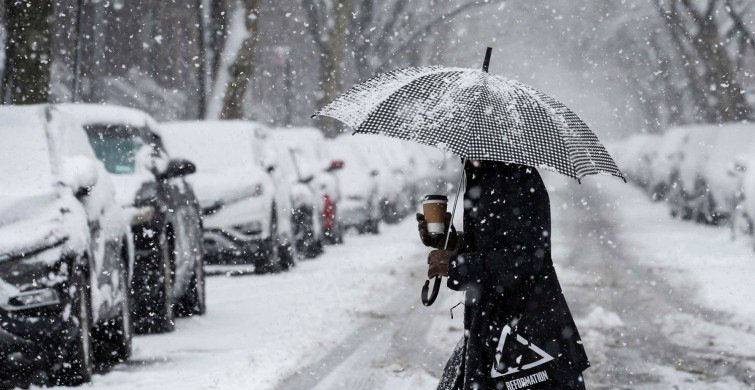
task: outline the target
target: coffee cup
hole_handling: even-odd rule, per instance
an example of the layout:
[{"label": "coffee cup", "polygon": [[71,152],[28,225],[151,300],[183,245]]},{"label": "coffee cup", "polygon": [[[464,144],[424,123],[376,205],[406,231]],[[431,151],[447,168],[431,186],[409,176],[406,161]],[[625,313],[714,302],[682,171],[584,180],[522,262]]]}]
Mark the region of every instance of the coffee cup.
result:
[{"label": "coffee cup", "polygon": [[423,209],[425,220],[427,224],[428,233],[441,235],[446,233],[445,219],[447,207],[448,199],[445,195],[427,195],[422,200]]}]

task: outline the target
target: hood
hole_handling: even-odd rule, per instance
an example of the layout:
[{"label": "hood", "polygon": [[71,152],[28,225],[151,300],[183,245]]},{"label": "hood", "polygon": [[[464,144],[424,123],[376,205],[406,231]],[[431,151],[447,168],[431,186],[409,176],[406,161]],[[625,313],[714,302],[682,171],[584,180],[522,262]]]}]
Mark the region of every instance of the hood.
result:
[{"label": "hood", "polygon": [[187,177],[187,181],[191,184],[202,208],[207,208],[222,204],[227,204],[236,202],[240,200],[255,196],[255,191],[273,191],[270,187],[269,180],[264,180],[262,171],[250,170],[241,170],[237,171],[217,172],[198,172]]},{"label": "hood", "polygon": [[68,190],[61,189],[27,196],[7,195],[0,195],[0,261],[9,259],[21,254],[33,252],[42,249],[55,246],[65,242],[67,247],[79,250],[86,247],[89,236],[86,215],[81,205]]}]

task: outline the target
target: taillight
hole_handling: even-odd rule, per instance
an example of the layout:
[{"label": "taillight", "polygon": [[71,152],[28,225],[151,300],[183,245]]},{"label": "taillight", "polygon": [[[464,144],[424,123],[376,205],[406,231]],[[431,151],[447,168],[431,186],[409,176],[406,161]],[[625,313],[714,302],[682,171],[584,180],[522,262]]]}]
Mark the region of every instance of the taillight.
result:
[{"label": "taillight", "polygon": [[323,228],[331,228],[335,226],[336,205],[332,200],[329,195],[323,195],[324,202],[323,215],[324,219],[323,220]]}]

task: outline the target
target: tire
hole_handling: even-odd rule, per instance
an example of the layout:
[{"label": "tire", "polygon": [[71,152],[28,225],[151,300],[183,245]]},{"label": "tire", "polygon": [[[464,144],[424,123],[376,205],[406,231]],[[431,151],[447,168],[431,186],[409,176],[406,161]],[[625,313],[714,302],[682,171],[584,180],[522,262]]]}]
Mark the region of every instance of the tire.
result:
[{"label": "tire", "polygon": [[278,251],[281,263],[281,266],[284,271],[290,270],[291,268],[295,267],[296,263],[296,259],[297,255],[295,246],[290,244],[285,245],[279,245]]},{"label": "tire", "polygon": [[[82,270],[77,270],[71,281],[71,312],[76,326],[68,329],[61,337],[63,341],[59,346],[55,354],[56,362],[52,374],[52,379],[55,384],[66,386],[77,386],[89,382],[93,374],[94,351],[91,334],[92,311],[89,292],[87,286],[86,279]],[[69,332],[75,332],[74,337],[70,337]]]},{"label": "tire", "polygon": [[109,362],[119,362],[127,360],[131,353],[133,330],[132,315],[131,310],[130,287],[128,284],[128,254],[123,247],[121,254],[121,269],[119,273],[119,282],[123,299],[120,312],[118,316],[99,326],[95,333],[95,354],[98,360]]},{"label": "tire", "polygon": [[343,226],[339,225],[337,225],[335,229],[335,233],[334,238],[335,244],[343,244],[344,242],[344,230]]},{"label": "tire", "polygon": [[135,322],[137,333],[163,333],[172,331],[174,327],[173,294],[172,288],[171,261],[174,254],[168,238],[168,232],[164,229],[160,234],[158,239],[157,248],[147,266],[147,272],[139,278],[136,294],[148,294]]},{"label": "tire", "polygon": [[277,216],[275,210],[274,204],[271,213],[270,238],[268,238],[269,242],[267,246],[270,249],[262,266],[255,269],[255,273],[261,274],[270,273],[277,273],[281,272],[283,268],[279,241],[277,231],[278,226],[277,221]]},{"label": "tire", "polygon": [[368,222],[368,233],[371,234],[376,235],[374,234],[379,234],[379,220],[375,219],[370,219]]},{"label": "tire", "polygon": [[304,254],[304,257],[309,259],[317,257],[318,255],[322,253],[322,244],[321,240],[316,240],[315,238],[313,226],[311,224],[312,221],[309,221],[310,223],[304,227],[304,237],[301,243],[301,247],[300,251]]},{"label": "tire", "polygon": [[206,311],[205,276],[203,266],[203,261],[201,256],[195,261],[195,267],[189,286],[187,290],[180,300],[177,310],[177,314],[180,316],[185,317],[196,315],[203,315]]}]

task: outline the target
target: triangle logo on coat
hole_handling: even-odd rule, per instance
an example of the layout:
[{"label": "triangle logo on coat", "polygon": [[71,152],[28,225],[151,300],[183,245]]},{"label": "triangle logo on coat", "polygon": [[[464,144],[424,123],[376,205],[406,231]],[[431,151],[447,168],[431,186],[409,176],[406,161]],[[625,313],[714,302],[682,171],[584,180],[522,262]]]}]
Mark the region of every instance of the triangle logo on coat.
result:
[{"label": "triangle logo on coat", "polygon": [[[505,325],[502,329],[495,355],[497,359],[491,369],[491,378],[496,378],[517,373],[521,371],[527,370],[549,362],[554,359],[552,356],[539,347],[531,343],[521,336],[513,332],[509,325]],[[497,368],[503,369],[507,368],[506,365],[501,362],[503,355],[504,348],[513,348],[524,349],[520,347],[526,347],[527,350],[535,354],[539,359],[522,365],[523,355],[519,355],[516,362],[517,366],[509,366],[507,371],[502,373],[497,370]],[[509,338],[514,339],[508,342]]]}]

